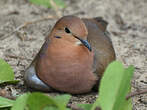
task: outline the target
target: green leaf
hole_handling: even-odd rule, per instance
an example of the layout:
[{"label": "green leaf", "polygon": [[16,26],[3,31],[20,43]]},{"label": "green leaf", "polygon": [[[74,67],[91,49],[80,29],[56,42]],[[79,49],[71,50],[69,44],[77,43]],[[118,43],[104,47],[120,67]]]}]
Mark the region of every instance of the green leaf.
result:
[{"label": "green leaf", "polygon": [[6,108],[0,108],[0,110],[10,110],[10,107]]},{"label": "green leaf", "polygon": [[[106,70],[100,84],[99,95],[99,99],[97,99],[92,108],[92,110],[94,110],[95,107],[99,105],[98,104],[101,106],[102,110],[123,110],[120,108],[124,108],[124,106],[128,106],[128,108],[131,108],[130,102],[127,102],[127,100],[125,98],[127,94],[130,90],[130,82],[133,75],[134,68],[133,66],[129,66],[126,70],[120,62],[116,61],[115,61],[111,63]],[[126,110],[130,110],[128,109],[123,109]]]},{"label": "green leaf", "polygon": [[66,108],[67,103],[68,103],[71,96],[69,95],[65,95],[57,96],[53,98],[54,97],[50,97],[46,95],[39,93],[33,93],[29,95],[27,103],[29,108],[29,109],[34,110],[38,110],[42,109],[49,110],[52,108],[53,109],[54,107],[54,110],[58,109],[61,110],[65,110]]},{"label": "green leaf", "polygon": [[66,108],[67,103],[68,105],[69,99],[72,97],[69,95],[59,95],[55,97],[54,98],[54,99],[56,102],[58,106],[58,108],[59,108],[63,110],[67,109]]},{"label": "green leaf", "polygon": [[[122,104],[118,110],[132,110],[132,103],[131,99],[127,100],[126,101],[126,97],[124,97],[122,101]],[[125,74],[127,74],[131,75],[132,74],[129,74],[134,72],[134,67],[133,66],[129,66],[126,70],[125,68]],[[130,84],[126,87],[127,91],[126,89],[128,95],[129,92],[130,94],[131,88],[131,84],[129,83]],[[128,82],[130,82],[129,80]]]},{"label": "green leaf", "polygon": [[52,106],[57,107],[57,103],[55,102],[53,98],[40,93],[33,93],[29,95],[27,102],[28,106],[30,110],[38,110],[45,109],[45,107],[50,106]]},{"label": "green leaf", "polygon": [[10,84],[16,84],[20,81],[18,80],[6,80],[4,81],[0,81],[0,84],[5,84],[3,83]]},{"label": "green leaf", "polygon": [[54,1],[59,8],[65,8],[65,4],[64,1],[60,0],[54,0]]},{"label": "green leaf", "polygon": [[92,104],[78,104],[78,108],[79,107],[85,110],[90,110],[92,108]]},{"label": "green leaf", "polygon": [[[42,5],[46,7],[51,8],[50,0],[28,0],[31,2],[38,5]],[[63,1],[61,0],[54,0],[54,1],[59,8],[65,8],[65,5]],[[53,8],[54,8],[54,7],[53,6]]]},{"label": "green leaf", "polygon": [[117,110],[132,110],[132,102],[130,98],[129,100],[125,101],[124,102],[121,107],[121,108]]},{"label": "green leaf", "polygon": [[63,110],[70,110],[66,108],[67,103],[68,103],[71,96],[69,95],[63,95],[54,97],[50,97],[46,95],[39,93],[33,93],[29,95],[27,102],[27,104],[30,110],[41,110],[39,109],[47,110],[51,110],[49,109],[56,110],[56,109]]},{"label": "green leaf", "polygon": [[31,2],[38,5],[42,5],[46,7],[51,8],[50,1],[48,0],[28,0]]},{"label": "green leaf", "polygon": [[14,80],[14,74],[13,70],[10,65],[6,62],[4,60],[0,59],[0,84],[7,83],[16,84],[14,83],[20,82],[18,80]]},{"label": "green leaf", "polygon": [[46,107],[42,110],[60,110],[58,108],[51,106],[47,106],[49,107]]},{"label": "green leaf", "polygon": [[14,103],[14,101],[0,96],[0,108],[4,108],[2,109],[9,107],[11,107]]},{"label": "green leaf", "polygon": [[[57,108],[52,106],[47,106],[49,107],[46,107],[42,110],[60,110],[60,109]],[[72,110],[68,108],[64,109],[61,110],[64,110]]]},{"label": "green leaf", "polygon": [[29,96],[29,94],[24,94],[20,96],[16,99],[16,100],[12,108],[10,109],[13,110],[24,110],[25,109],[27,104],[27,100]]}]

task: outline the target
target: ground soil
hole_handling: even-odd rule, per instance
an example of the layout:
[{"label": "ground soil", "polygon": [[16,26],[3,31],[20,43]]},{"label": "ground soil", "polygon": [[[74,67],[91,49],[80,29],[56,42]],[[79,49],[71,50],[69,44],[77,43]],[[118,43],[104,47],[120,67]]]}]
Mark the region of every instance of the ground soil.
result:
[{"label": "ground soil", "polygon": [[[134,76],[132,82],[132,91],[143,89],[147,88],[147,0],[65,0],[67,7],[62,11],[62,15],[71,15],[73,14],[80,17],[86,17],[90,18],[93,17],[102,16],[109,23],[108,28],[109,33],[110,31],[111,36],[118,60],[122,61],[126,65],[135,65],[135,71]],[[14,70],[16,79],[21,80],[19,84],[15,85],[10,85],[1,87],[0,89],[3,90],[9,91],[9,95],[16,96],[25,92],[28,92],[29,90],[25,85],[23,79],[25,69],[27,68],[39,50],[44,41],[44,38],[47,36],[57,19],[47,20],[33,24],[29,25],[25,28],[18,31],[14,33],[12,33],[17,27],[28,21],[33,21],[45,17],[49,15],[56,15],[56,13],[53,9],[49,9],[44,7],[31,4],[26,0],[0,0],[0,58],[4,59],[11,65]],[[97,97],[96,93],[88,93],[90,94],[72,96],[71,103],[75,104],[76,103],[93,103],[96,97]],[[147,110],[147,94],[145,95],[141,95],[133,98],[133,110]],[[50,95],[54,95],[58,93],[50,93]]]}]

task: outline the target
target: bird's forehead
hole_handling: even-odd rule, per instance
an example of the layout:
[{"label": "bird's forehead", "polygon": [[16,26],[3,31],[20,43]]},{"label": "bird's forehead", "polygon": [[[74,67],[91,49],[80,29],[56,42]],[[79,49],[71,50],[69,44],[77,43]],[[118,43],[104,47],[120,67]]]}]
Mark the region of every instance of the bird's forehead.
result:
[{"label": "bird's forehead", "polygon": [[70,29],[73,33],[78,34],[84,36],[86,36],[88,34],[87,29],[84,23],[80,18],[73,16],[64,16],[66,17],[62,17],[56,24],[57,27],[62,27],[60,28],[66,27]]}]

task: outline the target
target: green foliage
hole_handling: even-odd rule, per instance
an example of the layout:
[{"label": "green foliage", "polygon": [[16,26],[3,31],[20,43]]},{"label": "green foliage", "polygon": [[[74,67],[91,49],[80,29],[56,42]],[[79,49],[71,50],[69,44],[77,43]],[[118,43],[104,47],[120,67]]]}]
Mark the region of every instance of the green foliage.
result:
[{"label": "green foliage", "polygon": [[0,96],[0,109],[3,108],[11,107],[14,103],[15,101],[5,98]]},{"label": "green foliage", "polygon": [[57,106],[55,101],[54,103],[54,100],[52,98],[39,93],[34,93],[30,94],[30,96],[28,98],[27,105],[28,103],[28,108],[30,108],[30,110],[40,110],[48,106],[54,106],[56,109]]},{"label": "green foliage", "polygon": [[[54,0],[54,1],[59,8],[65,8],[65,4],[64,1],[60,0]],[[54,8],[54,7],[53,6],[53,8]]]},{"label": "green foliage", "polygon": [[62,109],[60,110],[65,110],[66,107],[69,101],[69,99],[72,97],[69,95],[63,95],[59,96],[59,95],[55,97],[54,100],[56,101],[58,108]]},{"label": "green foliage", "polygon": [[[50,7],[55,8],[51,6],[50,0],[28,0],[31,2],[35,4],[44,6],[48,8],[52,8]],[[61,0],[53,0],[56,5],[60,8],[65,8],[65,5],[63,1]]]},{"label": "green foliage", "polygon": [[131,107],[133,106],[129,106],[131,102],[130,99],[128,102],[125,98],[128,92],[129,94],[130,90],[130,81],[132,77],[134,69],[134,67],[133,66],[129,66],[129,67],[125,69],[121,63],[117,61],[115,61],[110,64],[106,70],[102,79],[103,80],[101,80],[99,97],[94,104],[92,110],[97,106],[99,106],[103,109],[101,110],[123,110],[122,108],[124,108],[124,105],[129,107],[127,108],[129,109],[123,109],[126,110],[130,110],[132,109]]},{"label": "green foliage", "polygon": [[26,108],[28,96],[29,96],[29,92],[28,94],[24,94],[18,97],[15,102],[14,102],[12,107],[11,110],[24,110]]},{"label": "green foliage", "polygon": [[14,73],[12,69],[8,63],[1,59],[0,60],[0,85],[4,83],[8,83],[13,84],[14,82],[14,84],[18,82],[17,80],[14,80]]},{"label": "green foliage", "polygon": [[91,110],[92,106],[92,104],[78,104],[78,108],[79,107],[85,110]]},{"label": "green foliage", "polygon": [[[102,110],[132,110],[132,104],[130,99],[128,100],[125,99],[126,95],[130,92],[130,82],[133,74],[134,68],[133,66],[129,66],[128,68],[124,68],[122,64],[120,62],[116,61],[114,62],[112,62],[107,68],[101,81],[99,91],[99,96],[97,100],[96,100],[94,104],[78,104],[79,107],[85,110],[95,110],[96,107],[101,107]],[[34,93],[27,93],[20,96],[16,99],[16,101],[11,100],[1,97],[0,98],[0,108],[6,109],[11,106],[11,110],[72,110],[66,107],[68,103],[71,96],[69,95],[60,95],[53,97],[48,96],[41,93],[36,92]]]},{"label": "green foliage", "polygon": [[43,110],[41,109],[46,110],[65,110],[67,109],[66,106],[69,101],[69,100],[71,96],[69,95],[65,95],[57,96],[53,98],[54,97],[50,97],[41,93],[35,92],[31,94],[29,93],[24,94],[20,96],[16,99],[16,101],[11,100],[6,98],[0,97],[0,108],[5,108],[12,107],[11,110]]},{"label": "green foliage", "polygon": [[51,107],[53,107],[57,109],[58,108],[60,110],[65,110],[67,102],[68,104],[70,97],[71,96],[67,95],[57,96],[53,98],[46,95],[44,95],[40,93],[32,93],[28,98],[27,103],[30,109],[31,110],[39,110],[44,108],[48,106]]}]

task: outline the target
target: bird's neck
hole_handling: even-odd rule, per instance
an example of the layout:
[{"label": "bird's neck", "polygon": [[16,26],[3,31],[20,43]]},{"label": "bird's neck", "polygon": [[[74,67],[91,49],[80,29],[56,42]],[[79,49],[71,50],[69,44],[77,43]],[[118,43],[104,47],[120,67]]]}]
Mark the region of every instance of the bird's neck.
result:
[{"label": "bird's neck", "polygon": [[79,61],[88,62],[92,60],[93,58],[93,52],[91,52],[83,45],[77,45],[77,44],[66,41],[62,41],[64,42],[56,43],[51,43],[47,50],[47,54],[48,52],[49,54],[48,53],[49,57],[55,60],[61,60],[61,59],[66,61],[70,60],[74,62],[74,61],[78,62]]}]

